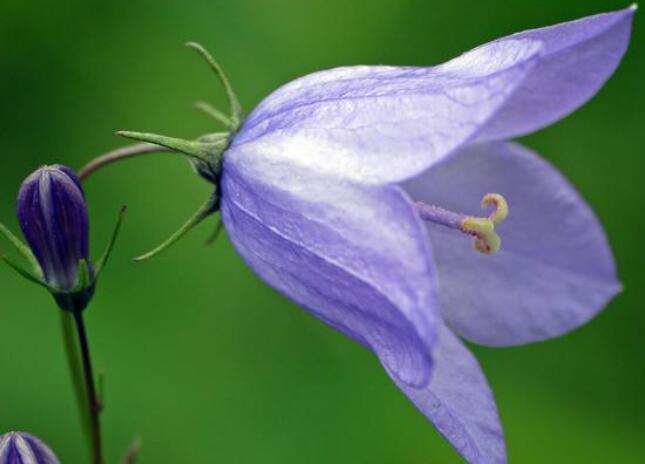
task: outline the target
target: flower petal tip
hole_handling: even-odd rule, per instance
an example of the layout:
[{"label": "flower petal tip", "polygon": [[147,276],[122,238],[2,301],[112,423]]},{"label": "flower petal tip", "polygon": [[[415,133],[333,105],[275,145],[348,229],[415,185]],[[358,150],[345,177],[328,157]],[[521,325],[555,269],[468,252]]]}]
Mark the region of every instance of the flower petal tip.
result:
[{"label": "flower petal tip", "polygon": [[46,444],[36,437],[28,433],[22,432],[8,432],[0,435],[0,464],[32,463],[35,464],[60,464],[59,460],[50,448]]}]

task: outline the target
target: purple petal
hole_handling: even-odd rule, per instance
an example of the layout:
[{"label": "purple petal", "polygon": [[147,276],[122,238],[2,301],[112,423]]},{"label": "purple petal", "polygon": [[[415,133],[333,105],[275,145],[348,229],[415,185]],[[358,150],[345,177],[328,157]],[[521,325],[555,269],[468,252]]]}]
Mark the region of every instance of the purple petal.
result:
[{"label": "purple petal", "polygon": [[402,180],[421,172],[465,142],[497,111],[512,94],[536,63],[541,44],[531,40],[507,40],[476,49],[446,64],[432,68],[361,66],[334,69],[309,75],[286,85],[269,96],[252,112],[235,140],[234,146],[247,145],[268,160],[287,162],[338,177],[347,177],[362,183],[378,183]]},{"label": "purple petal", "polygon": [[0,464],[59,464],[58,459],[47,445],[34,436],[23,432],[9,432],[0,436]]},{"label": "purple petal", "polygon": [[69,291],[76,285],[78,278],[78,264],[80,259],[89,260],[89,221],[83,191],[75,174],[68,168],[59,165],[42,167],[27,177],[20,189],[17,201],[17,213],[21,228],[26,239],[41,267],[46,281],[53,287],[61,291]]},{"label": "purple petal", "polygon": [[474,138],[489,140],[521,135],[541,128],[565,116],[591,97],[614,71],[627,47],[634,7],[617,12],[599,15],[552,27],[524,32],[485,44],[442,65],[428,68],[365,66],[339,68],[312,74],[287,84],[262,101],[246,121],[234,144],[258,145],[266,156],[296,164],[306,164],[309,168],[366,183],[379,183],[400,181],[418,174]]},{"label": "purple petal", "polygon": [[510,211],[508,218],[499,228],[502,243],[500,252],[488,257],[473,251],[467,236],[438,225],[428,225],[439,275],[441,311],[444,319],[456,333],[478,343],[489,345],[514,345],[545,339],[566,333],[585,323],[601,310],[620,289],[611,251],[602,228],[591,209],[561,174],[546,162],[520,145],[500,142],[471,146],[408,184],[406,188],[414,199],[430,202],[448,209],[473,215],[482,215],[478,200],[487,192],[501,193],[508,200]]},{"label": "purple petal", "polygon": [[395,382],[414,404],[437,428],[464,458],[471,464],[506,464],[506,453],[503,433],[494,399],[483,373],[477,361],[470,352],[449,329],[442,325],[440,329],[437,346],[433,352],[434,367],[430,383],[425,387],[420,389],[403,384],[394,378]]},{"label": "purple petal", "polygon": [[364,187],[275,163],[262,166],[250,160],[262,154],[237,150],[229,153],[225,160],[222,179],[222,217],[230,238],[240,254],[262,279],[328,324],[373,350],[385,365],[404,383],[422,385],[428,381],[431,365],[431,352],[435,337],[434,290],[429,245],[425,231],[406,195],[397,187]]},{"label": "purple petal", "polygon": [[594,95],[614,72],[625,52],[629,41],[632,21],[636,6],[619,11],[597,15],[549,27],[522,32],[499,40],[536,40],[544,44],[539,63],[507,102],[499,113],[493,117],[478,136],[478,140],[497,140],[520,136],[540,129],[564,117],[582,105]]}]

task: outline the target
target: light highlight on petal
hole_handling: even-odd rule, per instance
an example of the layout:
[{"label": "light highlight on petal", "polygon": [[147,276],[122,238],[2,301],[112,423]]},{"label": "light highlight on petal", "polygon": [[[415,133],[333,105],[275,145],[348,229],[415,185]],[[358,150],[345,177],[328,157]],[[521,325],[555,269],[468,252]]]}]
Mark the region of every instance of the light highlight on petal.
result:
[{"label": "light highlight on petal", "polygon": [[470,139],[512,94],[537,62],[541,43],[529,40],[512,40],[493,44],[468,53],[444,65],[433,68],[366,66],[332,69],[301,78],[281,88],[268,97],[251,113],[234,142],[234,146],[249,145],[259,158],[301,166],[332,176],[348,178],[356,182],[377,184],[402,180],[421,172]]},{"label": "light highlight on petal", "polygon": [[252,145],[270,159],[280,160],[362,183],[376,184],[401,181],[418,174],[469,142],[509,138],[537,130],[562,118],[593,96],[615,70],[627,47],[634,8],[594,16],[550,27],[523,32],[482,45],[444,64],[426,68],[371,66],[344,67],[311,74],[283,86],[260,103],[245,122],[234,143]]}]

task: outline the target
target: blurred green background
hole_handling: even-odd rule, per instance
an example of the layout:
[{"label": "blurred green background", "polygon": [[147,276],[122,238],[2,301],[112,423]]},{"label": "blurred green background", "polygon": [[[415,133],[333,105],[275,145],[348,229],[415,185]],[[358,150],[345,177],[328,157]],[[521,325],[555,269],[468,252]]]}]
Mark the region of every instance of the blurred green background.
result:
[{"label": "blurred green background", "polygon": [[[106,409],[103,418],[108,461],[115,464],[135,434],[144,438],[141,463],[459,463],[461,459],[392,384],[372,355],[319,322],[254,277],[224,237],[209,249],[202,245],[211,228],[203,225],[164,257],[137,266],[128,259],[163,240],[197,207],[208,191],[179,158],[160,155],[124,162],[95,175],[86,186],[93,222],[93,248],[97,255],[107,239],[119,206],[127,202],[130,210],[121,240],[87,316],[95,363],[107,371]],[[189,108],[192,101],[202,98],[223,102],[221,91],[204,64],[181,43],[197,39],[210,48],[228,72],[247,111],[280,84],[313,71],[346,64],[436,64],[481,43],[509,33],[627,6],[624,0],[525,1],[345,0],[128,1],[92,2],[0,0],[0,174],[0,218],[15,230],[14,199],[21,180],[39,164],[61,162],[78,168],[95,154],[125,143],[112,135],[117,129],[148,130],[189,138],[214,129],[209,120]],[[642,14],[638,13],[629,53],[619,70],[595,99],[568,119],[523,140],[558,166],[584,194],[607,228],[626,289],[596,320],[571,335],[545,343],[510,349],[474,348],[494,389],[506,431],[511,463],[645,463],[645,396],[643,231],[645,227],[643,181],[645,49]],[[0,266],[0,430],[28,430],[47,440],[66,464],[87,462],[62,350],[57,312],[49,296]]]}]

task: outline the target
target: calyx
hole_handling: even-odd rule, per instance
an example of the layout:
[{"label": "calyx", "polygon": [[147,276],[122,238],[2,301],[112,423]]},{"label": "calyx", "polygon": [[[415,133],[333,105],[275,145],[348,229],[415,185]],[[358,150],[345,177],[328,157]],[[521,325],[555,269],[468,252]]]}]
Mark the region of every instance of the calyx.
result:
[{"label": "calyx", "polygon": [[[185,45],[198,52],[218,78],[226,93],[229,107],[228,113],[223,112],[203,101],[196,102],[195,107],[225,126],[225,131],[203,135],[195,140],[187,140],[154,134],[128,131],[120,131],[116,134],[127,138],[160,146],[186,157],[197,174],[213,186],[213,190],[210,196],[184,224],[164,242],[149,252],[137,257],[134,261],[142,261],[153,257],[166,250],[202,221],[218,211],[220,198],[219,184],[224,154],[240,127],[244,117],[239,101],[226,75],[218,64],[204,47],[194,42],[190,42]],[[221,229],[219,221],[209,242],[213,241]]]}]

